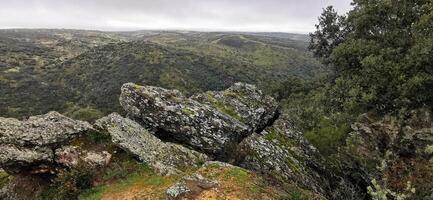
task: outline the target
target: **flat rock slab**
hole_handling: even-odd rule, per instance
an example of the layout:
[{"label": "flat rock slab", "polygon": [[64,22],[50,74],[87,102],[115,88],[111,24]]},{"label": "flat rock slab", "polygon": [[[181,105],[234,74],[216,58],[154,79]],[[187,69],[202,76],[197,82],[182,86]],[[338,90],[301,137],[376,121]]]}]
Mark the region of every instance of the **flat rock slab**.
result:
[{"label": "flat rock slab", "polygon": [[146,162],[155,169],[158,173],[166,175],[175,174],[179,173],[183,169],[196,166],[201,163],[203,163],[209,159],[206,155],[194,151],[180,145],[169,143],[165,143],[152,134],[135,121],[123,117],[116,113],[113,113],[108,116],[98,120],[95,124],[95,126],[102,130],[106,131],[111,135],[113,143],[124,150],[137,156],[142,161]]}]

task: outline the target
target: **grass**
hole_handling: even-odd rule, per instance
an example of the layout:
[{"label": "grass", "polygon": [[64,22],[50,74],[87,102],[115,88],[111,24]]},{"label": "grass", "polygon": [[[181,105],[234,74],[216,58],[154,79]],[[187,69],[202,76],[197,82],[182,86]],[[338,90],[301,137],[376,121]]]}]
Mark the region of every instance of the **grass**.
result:
[{"label": "grass", "polygon": [[136,196],[142,193],[147,195],[152,198],[156,198],[163,195],[168,188],[179,178],[171,176],[162,176],[158,175],[151,171],[150,171],[148,167],[144,167],[136,172],[129,174],[125,177],[121,179],[117,180],[113,183],[109,182],[103,185],[98,186],[88,190],[84,191],[79,197],[80,200],[97,200],[101,199],[105,196],[109,197],[112,196],[124,196],[131,195]]},{"label": "grass", "polygon": [[200,174],[212,180],[218,181],[218,185],[217,190],[202,191],[207,194],[211,193],[215,197],[223,199],[279,199],[280,197],[276,189],[270,186],[260,177],[253,173],[238,167],[225,167],[215,163],[199,169],[193,169],[178,176],[160,176],[146,169],[130,174],[124,178],[88,190],[82,193],[79,198],[81,200],[98,200],[111,197],[134,199],[160,199],[164,197],[166,190],[180,180],[182,176],[187,176],[194,173]]},{"label": "grass", "polygon": [[0,188],[2,188],[7,184],[10,182],[11,178],[11,176],[9,176],[6,172],[2,171],[0,173]]}]

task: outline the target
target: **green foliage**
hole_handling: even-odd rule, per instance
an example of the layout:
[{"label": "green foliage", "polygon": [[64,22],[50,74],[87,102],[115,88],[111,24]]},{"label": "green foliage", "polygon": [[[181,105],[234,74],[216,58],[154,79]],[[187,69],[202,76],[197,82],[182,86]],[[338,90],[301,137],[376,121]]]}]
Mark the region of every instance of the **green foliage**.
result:
[{"label": "green foliage", "polygon": [[[433,85],[432,64],[433,51],[432,47],[433,35],[427,30],[431,30],[433,8],[432,2],[427,0],[417,1],[379,1],[355,0],[353,10],[343,17],[338,15],[330,8],[326,9],[319,19],[318,31],[312,35],[312,41],[310,47],[315,55],[322,58],[335,69],[335,78],[329,96],[329,102],[334,106],[345,112],[375,110],[383,112],[393,111],[404,108],[417,108],[425,105],[433,106],[433,98],[431,90]],[[341,40],[334,40],[336,45],[326,43],[327,36],[323,33],[328,33],[329,37],[337,35],[344,35]],[[326,42],[319,43],[314,40],[318,37]]]},{"label": "green foliage", "polygon": [[93,182],[95,175],[95,170],[83,165],[79,167],[60,172],[54,180],[52,185],[48,191],[43,194],[42,199],[47,199],[47,200],[51,199],[60,200],[73,199],[77,199],[80,193],[85,190],[93,186]]},{"label": "green foliage", "polygon": [[326,117],[323,117],[320,121],[317,127],[312,130],[305,132],[305,136],[314,146],[318,148],[323,155],[328,156],[334,154],[338,152],[338,147],[345,145],[345,140],[350,130],[350,125],[344,122],[340,122],[337,120]]},{"label": "green foliage", "polygon": [[104,114],[100,111],[90,107],[87,107],[83,108],[71,102],[69,102],[65,104],[64,112],[63,114],[74,119],[86,121],[93,122],[100,118],[104,116]]},{"label": "green foliage", "polygon": [[[63,30],[0,30],[0,94],[0,112],[2,116],[19,118],[45,113],[52,110],[62,111],[74,118],[91,121],[103,114],[122,111],[118,103],[119,89],[123,83],[130,82],[159,86],[180,90],[188,95],[202,91],[224,89],[236,82],[254,83],[266,91],[276,90],[289,74],[304,78],[310,78],[327,71],[325,67],[305,52],[308,40],[305,35],[286,34],[236,33],[208,33],[188,32],[190,33],[149,31],[125,33]],[[39,43],[39,38],[46,40],[46,45]]]},{"label": "green foliage", "polygon": [[312,51],[315,57],[321,58],[325,63],[329,63],[328,58],[331,54],[334,48],[344,41],[349,31],[349,26],[347,25],[346,16],[339,16],[332,6],[330,6],[323,10],[323,12],[319,18],[319,24],[316,25],[316,30],[314,33],[310,33],[310,44],[308,48]]}]

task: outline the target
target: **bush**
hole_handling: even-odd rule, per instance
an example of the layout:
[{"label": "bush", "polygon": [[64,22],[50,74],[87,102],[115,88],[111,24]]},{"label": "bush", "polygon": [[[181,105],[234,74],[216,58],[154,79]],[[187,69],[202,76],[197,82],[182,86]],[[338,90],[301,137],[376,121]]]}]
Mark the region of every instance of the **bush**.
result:
[{"label": "bush", "polygon": [[93,122],[100,118],[104,116],[104,113],[96,109],[89,107],[87,107],[83,108],[73,103],[69,102],[65,104],[64,113],[63,112],[64,115],[74,119],[86,121],[91,122]]},{"label": "bush", "polygon": [[81,165],[81,166],[71,169],[60,172],[56,178],[54,178],[53,183],[49,190],[42,199],[51,200],[67,200],[78,199],[79,194],[83,191],[93,186],[93,182],[95,177],[95,171],[87,166]]}]

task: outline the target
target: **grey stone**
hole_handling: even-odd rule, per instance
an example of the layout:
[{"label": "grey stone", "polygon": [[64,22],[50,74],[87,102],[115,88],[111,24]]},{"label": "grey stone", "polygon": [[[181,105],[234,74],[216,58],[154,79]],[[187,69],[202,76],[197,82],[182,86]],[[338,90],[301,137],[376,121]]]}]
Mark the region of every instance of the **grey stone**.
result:
[{"label": "grey stone", "polygon": [[137,156],[141,160],[147,163],[151,166],[158,172],[161,174],[172,174],[179,173],[182,169],[195,166],[208,160],[207,156],[179,145],[163,142],[135,121],[122,117],[114,112],[108,116],[98,120],[94,125],[100,129],[107,131],[111,135],[113,143],[123,149]]}]

